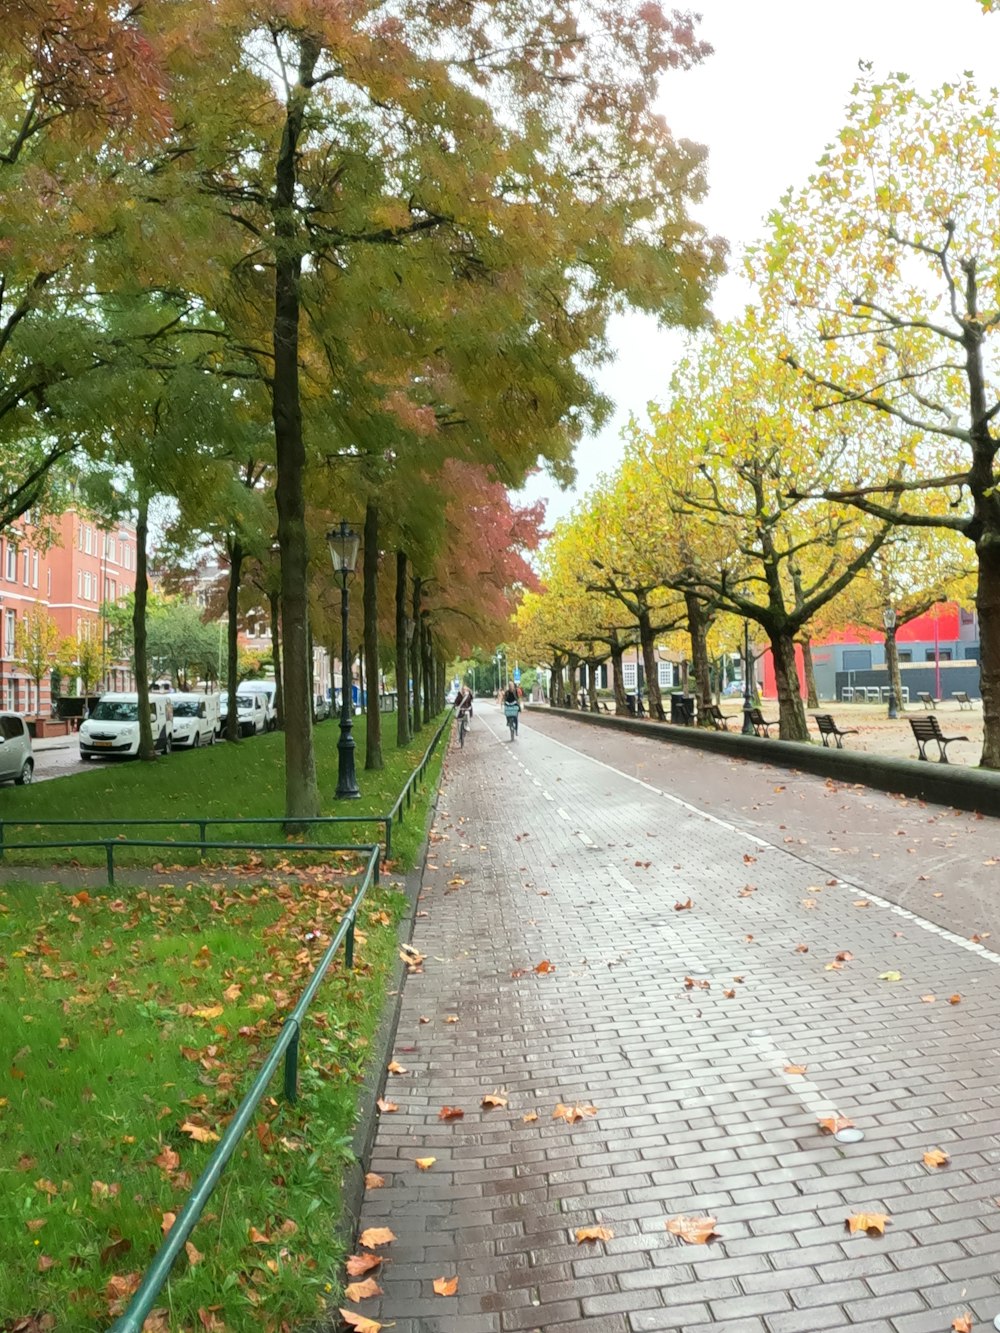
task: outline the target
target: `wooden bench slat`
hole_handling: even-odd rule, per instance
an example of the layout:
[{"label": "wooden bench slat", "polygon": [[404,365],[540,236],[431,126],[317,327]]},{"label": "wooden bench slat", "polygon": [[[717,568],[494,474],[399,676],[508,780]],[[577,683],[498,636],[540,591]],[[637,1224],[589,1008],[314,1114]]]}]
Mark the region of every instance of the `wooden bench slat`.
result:
[{"label": "wooden bench slat", "polygon": [[948,763],[947,746],[957,741],[969,741],[969,736],[960,735],[949,737],[943,736],[937,716],[923,716],[909,719],[914,737],[918,745],[919,759],[927,761],[926,747],[928,742],[933,740],[939,745],[939,762]]}]

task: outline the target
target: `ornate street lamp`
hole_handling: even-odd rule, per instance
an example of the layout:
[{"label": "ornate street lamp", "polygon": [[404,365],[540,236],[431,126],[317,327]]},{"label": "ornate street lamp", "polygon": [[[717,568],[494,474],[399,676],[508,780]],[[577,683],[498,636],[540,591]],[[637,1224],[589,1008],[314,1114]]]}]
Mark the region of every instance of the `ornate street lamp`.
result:
[{"label": "ornate street lamp", "polygon": [[894,633],[897,622],[897,616],[893,607],[886,607],[883,612],[883,622],[886,633],[886,656],[889,679],[888,710],[888,719],[898,719],[897,702],[894,685],[894,675],[888,649],[890,641],[894,641]]},{"label": "ornate street lamp", "polygon": [[343,519],[337,527],[326,534],[335,576],[340,580],[342,596],[341,614],[342,620],[342,701],[338,747],[338,780],[335,797],[349,799],[360,798],[355,769],[355,744],[352,733],[353,723],[349,635],[348,626],[349,604],[348,582],[355,569],[360,538]]},{"label": "ornate street lamp", "polygon": [[751,656],[749,630],[749,620],[744,621],[744,679],[743,718],[742,735],[755,735],[751,716],[753,701],[751,691]]}]

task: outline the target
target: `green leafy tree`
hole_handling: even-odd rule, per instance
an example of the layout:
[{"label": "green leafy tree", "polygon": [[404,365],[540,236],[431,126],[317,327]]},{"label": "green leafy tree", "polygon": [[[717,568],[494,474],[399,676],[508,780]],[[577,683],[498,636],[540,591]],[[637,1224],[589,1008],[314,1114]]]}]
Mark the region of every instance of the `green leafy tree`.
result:
[{"label": "green leafy tree", "polygon": [[15,659],[28,673],[35,685],[36,699],[40,705],[42,683],[46,675],[56,664],[59,652],[60,638],[59,628],[42,603],[37,601],[17,618],[15,636]]}]

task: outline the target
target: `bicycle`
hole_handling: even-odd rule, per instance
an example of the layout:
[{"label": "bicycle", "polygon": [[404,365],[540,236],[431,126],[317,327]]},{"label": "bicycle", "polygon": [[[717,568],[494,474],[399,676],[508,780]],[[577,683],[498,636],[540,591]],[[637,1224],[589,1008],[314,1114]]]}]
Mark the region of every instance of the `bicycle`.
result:
[{"label": "bicycle", "polygon": [[464,742],[466,734],[470,726],[471,710],[463,709],[459,714],[459,740],[460,748],[464,748]]},{"label": "bicycle", "polygon": [[505,716],[510,733],[510,740],[512,741],[516,738],[518,730],[518,718],[520,710],[518,704],[505,704],[504,707]]}]

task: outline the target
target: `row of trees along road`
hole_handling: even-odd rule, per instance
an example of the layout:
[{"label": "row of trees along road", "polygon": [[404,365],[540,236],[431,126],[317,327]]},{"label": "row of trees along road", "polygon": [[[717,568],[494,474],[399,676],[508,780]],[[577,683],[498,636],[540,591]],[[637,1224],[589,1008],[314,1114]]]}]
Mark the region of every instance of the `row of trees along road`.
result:
[{"label": "row of trees along road", "polygon": [[[625,304],[654,312],[665,324],[700,325],[724,249],[689,218],[688,208],[704,191],[703,151],[673,138],[653,106],[663,80],[707,55],[689,19],[625,0],[483,6],[401,0],[397,5],[164,0],[124,9],[108,0],[38,0],[8,13],[0,62],[0,183],[6,204],[0,318],[0,527],[56,498],[65,463],[137,517],[142,549],[150,503],[168,496],[178,516],[170,537],[179,545],[207,542],[226,554],[235,607],[244,566],[257,565],[281,617],[287,815],[311,816],[319,809],[311,735],[309,651],[324,580],[314,581],[323,528],[343,515],[364,521],[368,672],[380,653],[378,589],[390,566],[396,604],[388,639],[418,670],[490,628],[475,583],[481,533],[462,524],[463,549],[445,517],[467,487],[480,499],[494,487],[516,487],[539,462],[567,479],[573,442],[609,411],[587,374],[603,355],[606,318]],[[137,658],[145,660],[145,571],[140,548],[134,623]],[[424,663],[405,632],[409,619],[432,639]],[[230,638],[229,681],[235,683],[235,637]],[[508,504],[497,524],[518,521]]]},{"label": "row of trees along road", "polygon": [[[710,687],[700,639],[707,630],[735,650],[739,617],[751,620],[774,653],[782,736],[805,740],[805,717],[794,667],[794,642],[847,623],[879,625],[883,608],[893,606],[901,624],[945,597],[963,597],[971,575],[981,633],[984,767],[1000,768],[1000,506],[997,464],[997,329],[1000,324],[1000,197],[997,190],[1000,132],[993,98],[966,76],[929,94],[918,92],[902,74],[879,84],[866,72],[853,91],[845,127],[805,187],[787,194],[772,219],[772,232],[747,258],[760,301],[740,322],[695,341],[646,427],[633,422],[621,470],[579,509],[546,556],[547,597],[576,597],[581,588],[599,597],[576,622],[563,622],[540,598],[527,599],[520,621],[526,642],[561,666],[591,656],[589,643],[634,637],[637,619],[651,647],[651,627],[686,626],[703,702]],[[899,685],[894,635],[887,653]],[[647,672],[656,708],[655,673]]]}]

